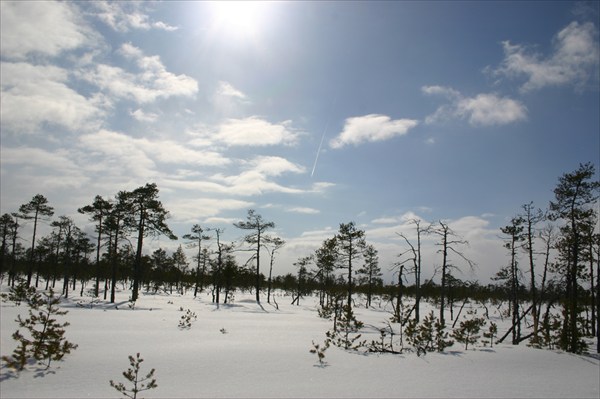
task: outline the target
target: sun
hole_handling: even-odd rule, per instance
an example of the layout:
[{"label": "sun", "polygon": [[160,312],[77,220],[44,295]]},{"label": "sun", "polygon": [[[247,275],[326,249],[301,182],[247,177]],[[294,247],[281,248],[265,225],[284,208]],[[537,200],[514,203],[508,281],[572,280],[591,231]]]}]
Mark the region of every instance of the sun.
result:
[{"label": "sun", "polygon": [[266,1],[226,1],[212,1],[211,6],[214,17],[215,24],[221,32],[241,37],[248,36],[254,36],[258,34],[266,19],[270,2]]}]

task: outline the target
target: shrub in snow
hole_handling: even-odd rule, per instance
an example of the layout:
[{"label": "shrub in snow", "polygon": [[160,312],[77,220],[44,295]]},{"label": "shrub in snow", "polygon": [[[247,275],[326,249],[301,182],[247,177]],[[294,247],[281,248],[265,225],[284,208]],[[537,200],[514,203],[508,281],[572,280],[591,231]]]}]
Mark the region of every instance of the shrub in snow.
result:
[{"label": "shrub in snow", "polygon": [[493,322],[490,322],[490,326],[489,326],[487,331],[483,333],[484,338],[486,338],[490,340],[488,341],[481,341],[485,344],[490,343],[490,347],[493,347],[493,343],[494,339],[497,335],[497,324]]},{"label": "shrub in snow", "polygon": [[[400,351],[394,350],[393,341],[395,334],[391,325],[388,320],[386,327],[380,329],[380,336],[378,341],[372,340],[367,349],[371,352],[400,353],[402,353],[402,339],[400,342]],[[385,339],[389,334],[389,341]],[[400,328],[402,329],[402,325]]]},{"label": "shrub in snow", "polygon": [[425,318],[422,323],[418,323],[418,321],[414,319],[409,322],[405,330],[405,334],[407,341],[416,351],[418,356],[434,351],[442,352],[446,347],[451,346],[454,342],[448,339],[448,334],[445,330],[445,325],[440,322],[439,319],[435,318],[432,310]]},{"label": "shrub in snow", "polygon": [[312,342],[313,348],[308,352],[313,353],[317,355],[320,367],[323,367],[327,364],[324,360],[325,356],[325,352],[330,346],[331,339],[326,339],[322,347],[320,344],[315,344],[313,340]]},{"label": "shrub in snow", "polygon": [[13,339],[19,342],[11,357],[5,356],[1,357],[8,366],[19,371],[23,370],[29,359],[34,359],[40,362],[47,362],[47,369],[53,360],[60,360],[78,346],[64,339],[65,329],[70,323],[58,323],[54,317],[67,314],[69,312],[59,310],[58,306],[60,298],[54,296],[54,292],[50,289],[48,294],[37,293],[34,288],[32,293],[27,299],[29,318],[23,319],[19,314],[16,320],[20,327],[26,329],[25,334],[18,330],[12,335]]},{"label": "shrub in snow", "polygon": [[342,308],[343,310],[341,316],[334,321],[334,329],[326,332],[326,336],[331,340],[334,345],[348,349],[357,350],[361,347],[365,346],[366,341],[358,341],[362,334],[355,335],[363,326],[362,322],[356,319],[351,306],[346,305]]},{"label": "shrub in snow", "polygon": [[469,344],[475,345],[481,336],[479,334],[481,329],[486,323],[485,318],[480,318],[474,317],[474,318],[462,321],[460,323],[458,328],[454,329],[452,336],[459,342],[465,344],[465,350],[467,350]]},{"label": "shrub in snow", "polygon": [[181,316],[178,327],[183,330],[184,329],[190,329],[192,321],[197,319],[197,315],[189,309],[187,309],[184,315]]},{"label": "shrub in snow", "polygon": [[133,399],[137,399],[137,394],[140,392],[152,389],[157,387],[156,380],[154,377],[155,368],[151,369],[149,373],[143,378],[139,373],[141,364],[144,360],[140,357],[140,353],[136,353],[136,358],[130,355],[129,359],[131,367],[122,373],[126,380],[130,382],[133,386],[129,388],[123,383],[116,383],[112,380],[109,381],[110,385],[126,397]]}]

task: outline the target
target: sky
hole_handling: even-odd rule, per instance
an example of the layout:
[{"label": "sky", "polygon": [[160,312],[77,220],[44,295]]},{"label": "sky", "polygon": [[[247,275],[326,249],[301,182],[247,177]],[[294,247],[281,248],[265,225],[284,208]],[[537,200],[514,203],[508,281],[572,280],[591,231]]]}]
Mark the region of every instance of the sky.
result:
[{"label": "sky", "polygon": [[[392,267],[406,247],[399,233],[415,240],[414,219],[425,225],[443,220],[470,245],[459,248],[477,265],[472,272],[458,257],[451,261],[464,272],[456,277],[485,283],[508,259],[498,231],[529,202],[545,210],[560,176],[589,161],[600,167],[599,2],[408,2],[54,2],[1,2],[1,75],[0,212],[13,212],[40,192],[59,215],[68,215],[93,237],[93,224],[75,210],[92,202],[96,194],[111,199],[118,192],[156,182],[162,202],[171,215],[167,223],[178,237],[189,232],[193,224],[224,229],[224,240],[232,241],[244,236],[232,223],[243,220],[251,208],[276,225],[271,232],[287,241],[275,259],[275,274],[295,272],[294,261],[308,255],[336,233],[340,223],[355,222],[379,252],[381,267],[388,282],[393,276]],[[423,279],[431,278],[442,261],[433,237],[424,237]],[[172,251],[186,242],[161,238],[146,241],[148,251],[161,247]],[[28,231],[25,225],[22,236],[26,247]]]}]

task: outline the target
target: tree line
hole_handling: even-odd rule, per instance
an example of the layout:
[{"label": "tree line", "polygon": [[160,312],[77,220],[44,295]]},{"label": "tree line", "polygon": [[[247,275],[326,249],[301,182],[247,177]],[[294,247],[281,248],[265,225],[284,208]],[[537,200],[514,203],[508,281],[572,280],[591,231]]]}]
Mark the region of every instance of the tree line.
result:
[{"label": "tree line", "polygon": [[[8,284],[12,286],[21,279],[27,287],[44,283],[47,289],[62,280],[62,295],[67,296],[79,282],[81,296],[87,284],[92,283],[91,294],[115,302],[115,292],[119,283],[131,291],[131,302],[137,301],[141,290],[185,293],[193,288],[194,296],[208,289],[215,303],[231,301],[236,290],[254,291],[258,303],[265,294],[268,303],[276,303],[271,291],[277,287],[290,293],[293,304],[299,304],[303,296],[317,292],[321,308],[331,306],[343,300],[348,310],[354,306],[358,293],[365,299],[365,306],[372,306],[373,297],[393,300],[396,320],[421,320],[420,305],[422,299],[434,301],[439,308],[439,322],[445,326],[448,308],[454,320],[454,302],[473,300],[508,301],[513,345],[529,339],[531,345],[548,346],[550,342],[570,352],[581,352],[585,347],[584,336],[600,334],[599,300],[600,296],[600,235],[595,227],[598,223],[597,201],[600,183],[593,180],[595,171],[590,162],[560,177],[548,208],[543,210],[529,203],[500,230],[509,260],[494,277],[495,283],[483,286],[476,282],[461,281],[455,275],[460,263],[472,268],[475,264],[464,255],[463,249],[467,242],[455,233],[445,221],[440,220],[429,224],[417,219],[410,221],[415,230],[415,237],[399,233],[403,247],[394,266],[397,282],[384,286],[376,247],[366,242],[366,233],[353,222],[341,223],[335,236],[324,240],[319,249],[295,261],[296,274],[273,276],[273,268],[278,251],[286,244],[284,240],[269,233],[276,225],[250,208],[245,220],[233,224],[245,234],[240,242],[223,242],[223,228],[206,228],[196,223],[184,237],[186,247],[196,249],[192,261],[188,261],[181,245],[171,254],[160,248],[149,254],[144,254],[144,240],[149,237],[163,235],[173,240],[177,239],[167,224],[168,212],[160,201],[157,184],[147,184],[132,191],[120,191],[110,200],[97,195],[92,203],[77,209],[94,223],[96,235],[92,241],[67,215],[51,221],[55,211],[43,195],[38,194],[14,212],[0,216],[1,251],[0,278],[8,277]],[[423,280],[421,242],[425,235],[434,237],[441,263],[429,280]],[[20,229],[24,223],[33,223],[31,238],[20,237]],[[41,222],[50,224],[52,231],[44,237],[36,237]],[[249,253],[246,264],[239,264],[235,253],[242,251]],[[404,316],[403,299],[409,297],[411,305]],[[532,324],[531,332],[524,333],[529,316]],[[30,247],[24,248],[25,240],[30,240]],[[559,316],[551,310],[560,308]]]}]

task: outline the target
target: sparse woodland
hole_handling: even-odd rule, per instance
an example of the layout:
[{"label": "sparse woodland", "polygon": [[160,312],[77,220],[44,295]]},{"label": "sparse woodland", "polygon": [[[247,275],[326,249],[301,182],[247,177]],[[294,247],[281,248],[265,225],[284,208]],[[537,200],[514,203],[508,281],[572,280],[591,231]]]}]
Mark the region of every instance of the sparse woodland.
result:
[{"label": "sparse woodland", "polygon": [[[148,237],[164,235],[173,240],[177,239],[167,224],[168,212],[159,200],[159,188],[154,184],[147,184],[130,192],[119,192],[111,200],[99,196],[76,211],[87,215],[96,227],[96,236],[87,236],[68,215],[55,218],[53,208],[40,193],[13,212],[0,217],[1,249],[0,280],[11,289],[2,300],[30,306],[30,319],[18,318],[19,327],[30,330],[29,337],[18,331],[13,335],[19,345],[11,357],[3,353],[4,366],[22,370],[32,358],[49,366],[77,347],[62,336],[68,333],[68,323],[44,322],[42,315],[45,306],[46,322],[52,314],[61,315],[55,293],[66,299],[74,292],[89,296],[91,302],[114,303],[116,289],[130,291],[130,308],[142,302],[139,292],[190,295],[208,294],[214,304],[234,303],[236,292],[251,293],[258,303],[265,301],[278,309],[277,298],[289,298],[291,304],[299,305],[308,295],[318,298],[317,316],[329,321],[330,329],[323,332],[324,342],[313,342],[311,352],[317,354],[319,366],[327,366],[326,351],[332,345],[346,350],[395,354],[441,352],[455,343],[465,350],[483,345],[491,347],[508,339],[512,344],[562,350],[573,353],[600,352],[600,319],[598,315],[600,292],[600,239],[597,208],[600,183],[594,180],[594,169],[590,162],[560,177],[547,210],[526,203],[500,232],[507,252],[507,263],[499,266],[493,285],[457,279],[455,270],[474,266],[462,251],[467,242],[442,221],[413,221],[417,240],[401,235],[398,263],[394,266],[396,282],[383,285],[377,251],[364,232],[352,222],[340,224],[338,233],[323,242],[321,248],[297,260],[297,274],[277,275],[277,252],[286,242],[270,233],[276,223],[264,220],[255,210],[248,210],[246,220],[233,224],[245,234],[241,242],[223,243],[221,228],[193,225],[178,250],[170,254],[161,249],[146,254],[144,244]],[[388,303],[390,311],[381,321],[378,339],[366,340],[362,333],[364,325],[353,309],[376,306],[376,297],[379,304]],[[129,358],[133,369],[123,375],[135,385],[130,391],[121,383],[110,384],[126,396],[134,397],[139,390],[137,373],[141,359]],[[436,237],[439,259],[421,259],[421,239],[425,236]],[[179,330],[190,330],[201,324],[193,310],[180,308]],[[498,309],[510,322],[509,328],[501,330],[489,317],[490,308]],[[422,265],[433,261],[440,266],[436,276],[422,276]],[[51,234],[40,237],[38,233],[40,223],[51,224]],[[33,235],[25,238],[21,231],[25,223],[33,225]],[[197,250],[192,260],[187,260],[182,245]],[[248,254],[247,261],[241,265],[234,253],[242,251]],[[144,378],[151,380],[144,389],[154,388],[153,370]],[[423,314],[423,301],[437,309]],[[41,339],[34,326],[41,323]],[[595,336],[597,348],[588,347]],[[287,295],[277,297],[272,293],[277,290]]]}]

